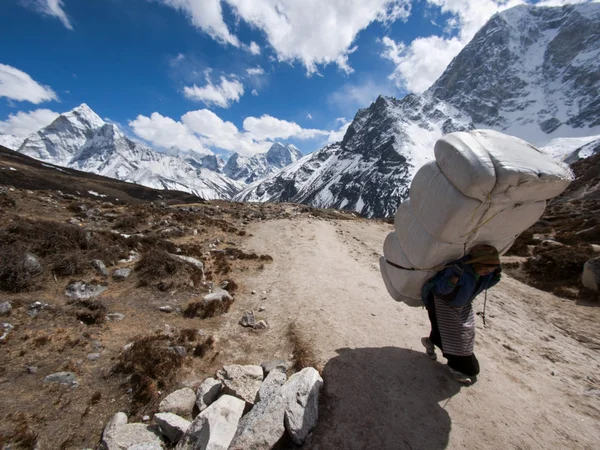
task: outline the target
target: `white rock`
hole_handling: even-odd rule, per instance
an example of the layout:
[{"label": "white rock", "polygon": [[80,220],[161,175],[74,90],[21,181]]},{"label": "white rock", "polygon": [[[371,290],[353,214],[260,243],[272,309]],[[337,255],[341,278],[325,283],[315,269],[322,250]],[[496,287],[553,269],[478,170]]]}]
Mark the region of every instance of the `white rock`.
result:
[{"label": "white rock", "polygon": [[75,374],[71,372],[59,372],[48,375],[44,378],[44,382],[54,382],[70,386],[76,387],[78,384],[77,378]]},{"label": "white rock", "polygon": [[6,302],[0,303],[0,316],[3,316],[9,314],[10,310],[11,312],[12,307],[11,303],[8,301],[4,301]]},{"label": "white rock", "polygon": [[596,253],[600,253],[600,245],[596,244],[591,244],[592,250]]},{"label": "white rock", "polygon": [[191,422],[177,415],[170,413],[159,413],[154,415],[154,419],[163,435],[169,439],[173,443],[178,443],[181,439],[191,424]]},{"label": "white rock", "polygon": [[244,400],[250,405],[254,404],[263,380],[263,372],[262,367],[249,365],[244,366],[238,365],[227,365],[217,372],[217,378],[222,382],[224,393],[237,397]]},{"label": "white rock", "polygon": [[196,393],[196,404],[201,412],[213,403],[218,397],[221,391],[222,387],[222,383],[214,378],[207,378],[199,387]]},{"label": "white rock", "polygon": [[261,363],[265,376],[269,374],[272,370],[278,370],[284,373],[291,367],[291,362],[281,359],[278,360],[274,360],[268,361]]},{"label": "white rock", "polygon": [[282,389],[286,398],[286,408],[284,421],[285,427],[293,441],[298,445],[302,445],[310,432],[316,426],[318,418],[318,400],[323,381],[317,370],[311,367],[309,367],[291,376]]},{"label": "white rock", "polygon": [[106,266],[103,261],[96,259],[97,260],[92,260],[91,263],[92,266],[97,272],[99,274],[102,276],[107,277],[109,274],[107,269]]},{"label": "white rock", "polygon": [[161,312],[170,313],[173,311],[173,307],[169,305],[167,305],[159,307],[159,309]]},{"label": "white rock", "polygon": [[268,329],[269,327],[268,323],[264,320],[261,320],[255,324],[254,329],[260,330],[261,329]]},{"label": "white rock", "polygon": [[[138,423],[126,424],[122,424],[122,418],[118,419],[119,423],[114,423],[114,417],[105,428],[102,438],[102,444],[106,450],[161,450],[165,448],[159,435],[155,433],[153,429],[147,425]],[[120,415],[125,413],[117,413]]]},{"label": "white rock", "polygon": [[161,401],[159,405],[159,412],[167,412],[179,415],[185,417],[191,417],[196,400],[196,395],[191,388],[182,388],[170,394]]},{"label": "white rock", "polygon": [[115,270],[114,270],[112,275],[115,280],[123,280],[129,277],[131,273],[131,269],[127,268],[120,268]]},{"label": "white rock", "polygon": [[177,446],[175,450],[227,450],[229,447],[238,427],[239,421],[243,413],[245,406],[244,401],[229,395],[223,395],[215,402],[205,410],[199,414],[189,427]]},{"label": "white rock", "polygon": [[582,280],[582,284],[586,287],[595,291],[600,291],[600,257],[599,257],[588,260],[584,265]]},{"label": "white rock", "polygon": [[245,327],[253,327],[256,325],[254,313],[252,310],[250,310],[245,312],[239,322],[239,324]]},{"label": "white rock", "polygon": [[171,254],[170,255],[172,258],[177,259],[181,261],[191,265],[198,269],[198,270],[203,271],[204,266],[202,262],[195,258],[187,256]]}]

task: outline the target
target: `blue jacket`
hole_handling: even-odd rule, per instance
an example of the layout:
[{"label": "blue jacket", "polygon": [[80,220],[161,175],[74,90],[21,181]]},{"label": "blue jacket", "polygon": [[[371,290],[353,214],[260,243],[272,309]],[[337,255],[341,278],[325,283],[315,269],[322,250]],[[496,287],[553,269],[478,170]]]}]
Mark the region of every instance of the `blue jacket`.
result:
[{"label": "blue jacket", "polygon": [[[474,300],[476,296],[486,289],[493,287],[500,281],[501,275],[498,273],[493,273],[483,276],[478,275],[471,264],[465,264],[463,274],[454,286],[449,280],[454,276],[452,267],[445,269],[437,279],[434,290],[436,294],[449,299],[450,306],[459,307],[466,306]],[[469,255],[457,260],[463,263],[469,259]]]}]

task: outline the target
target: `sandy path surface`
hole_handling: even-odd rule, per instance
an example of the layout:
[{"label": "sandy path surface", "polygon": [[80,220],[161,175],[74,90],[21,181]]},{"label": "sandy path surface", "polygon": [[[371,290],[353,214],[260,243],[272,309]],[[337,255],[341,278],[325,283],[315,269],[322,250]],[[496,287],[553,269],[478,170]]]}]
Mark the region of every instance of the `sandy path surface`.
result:
[{"label": "sandy path surface", "polygon": [[[507,277],[488,294],[487,327],[478,318],[476,351],[482,368],[478,381],[471,387],[462,387],[450,377],[441,354],[437,362],[430,361],[421,350],[420,337],[429,334],[427,311],[394,302],[388,295],[380,277],[377,263],[383,240],[391,225],[365,221],[332,221],[302,218],[250,225],[248,249],[272,255],[275,259],[261,273],[249,275],[245,282],[266,295],[253,301],[264,305],[271,328],[259,340],[268,340],[261,353],[280,343],[290,322],[295,322],[321,363],[325,385],[319,424],[305,447],[316,449],[434,449],[439,448],[598,449],[600,441],[600,339],[598,331],[600,308],[580,306],[534,289]],[[475,309],[481,311],[483,299],[476,299]],[[237,308],[248,307],[248,301]]]}]

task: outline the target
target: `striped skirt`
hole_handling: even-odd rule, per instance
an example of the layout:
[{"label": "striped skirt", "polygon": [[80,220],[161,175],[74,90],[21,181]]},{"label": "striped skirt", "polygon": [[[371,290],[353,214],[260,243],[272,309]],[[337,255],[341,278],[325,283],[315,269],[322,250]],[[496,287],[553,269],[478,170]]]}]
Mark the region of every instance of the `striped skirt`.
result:
[{"label": "striped skirt", "polygon": [[450,306],[448,302],[436,297],[435,300],[435,311],[444,355],[445,354],[460,356],[469,356],[473,354],[475,339],[475,319],[473,309],[471,303],[462,307],[456,307]]}]

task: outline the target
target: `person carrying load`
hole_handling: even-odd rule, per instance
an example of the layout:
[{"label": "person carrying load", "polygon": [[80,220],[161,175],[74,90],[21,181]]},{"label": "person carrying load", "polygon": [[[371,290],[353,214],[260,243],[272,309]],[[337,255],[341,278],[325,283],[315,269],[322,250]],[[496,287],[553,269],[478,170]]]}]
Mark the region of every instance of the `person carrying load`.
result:
[{"label": "person carrying load", "polygon": [[421,339],[427,354],[433,360],[437,359],[435,347],[439,348],[448,362],[448,367],[456,380],[465,384],[471,384],[480,371],[479,363],[473,351],[475,340],[475,320],[472,306],[472,302],[478,294],[496,285],[501,279],[501,265],[497,249],[489,245],[478,245],[471,250],[470,254],[452,263],[433,277],[423,288],[423,298],[431,324],[430,335]]}]

